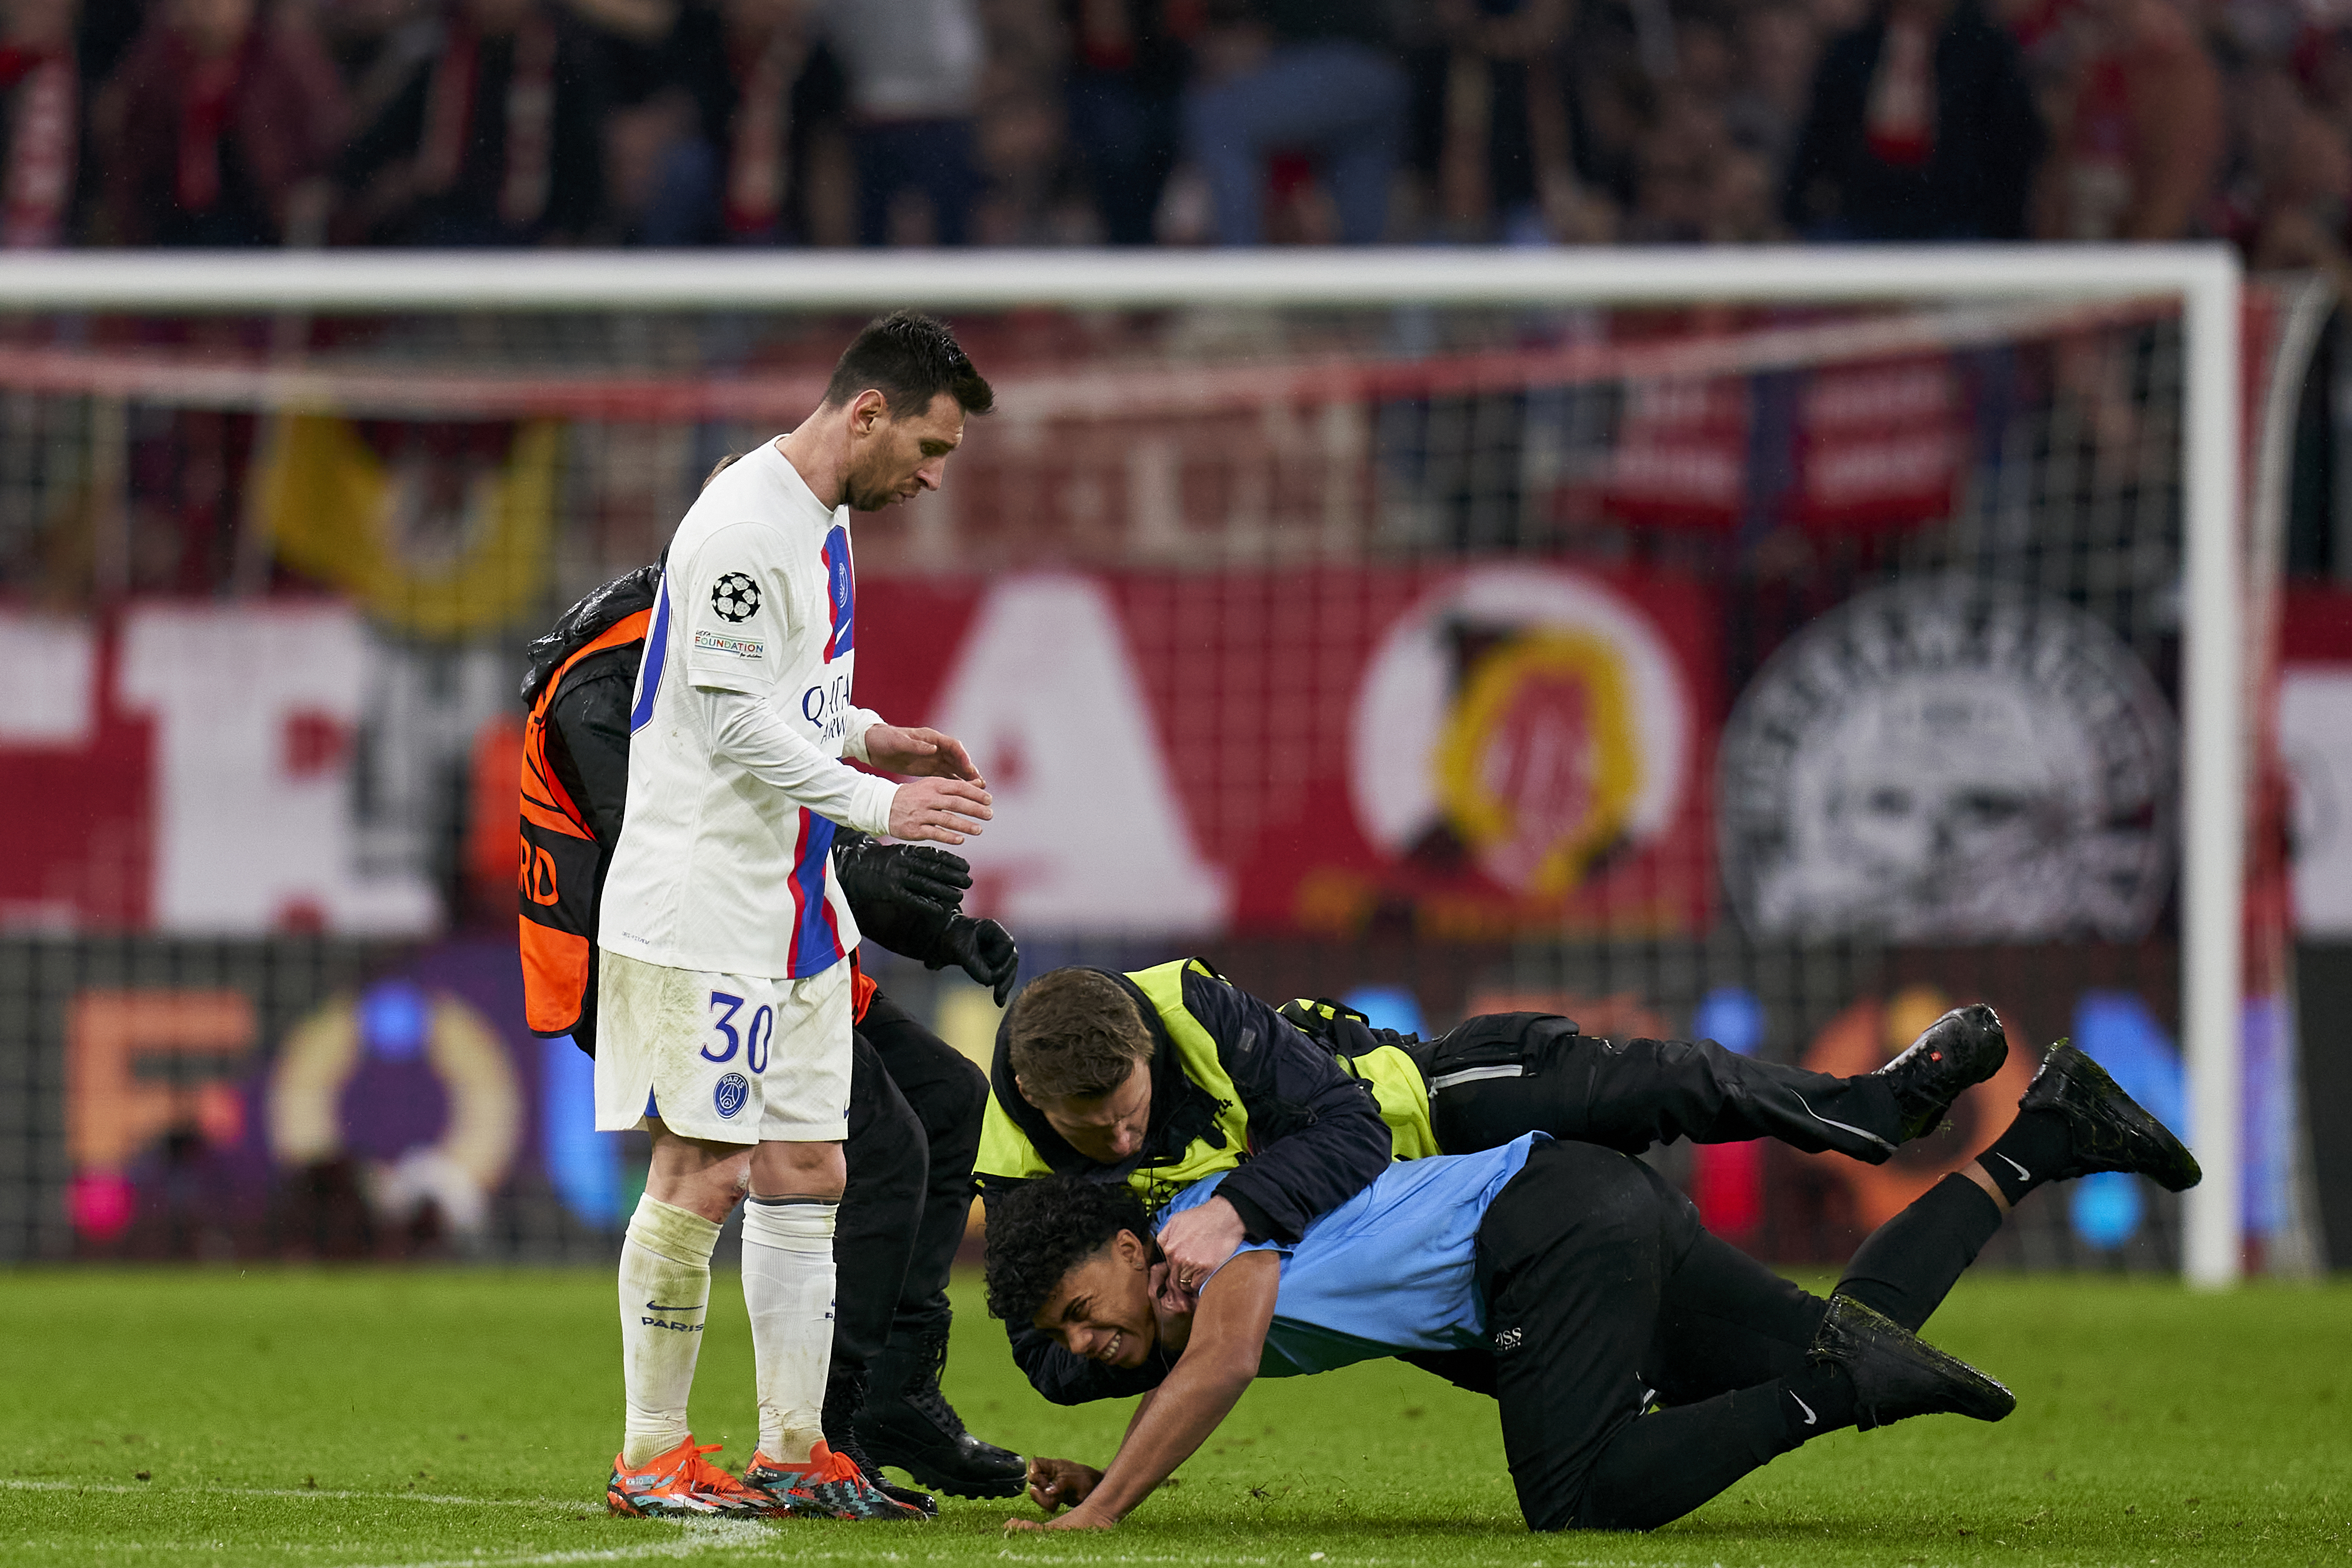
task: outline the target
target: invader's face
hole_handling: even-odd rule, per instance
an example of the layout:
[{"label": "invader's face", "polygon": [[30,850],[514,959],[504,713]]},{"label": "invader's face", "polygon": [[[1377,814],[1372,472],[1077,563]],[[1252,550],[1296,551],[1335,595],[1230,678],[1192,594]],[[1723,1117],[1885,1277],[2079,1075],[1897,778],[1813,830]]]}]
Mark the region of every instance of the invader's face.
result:
[{"label": "invader's face", "polygon": [[1139,1367],[1158,1343],[1159,1326],[1153,1306],[1151,1245],[1131,1231],[1122,1230],[1107,1244],[1067,1271],[1032,1321],[1034,1327],[1050,1335],[1075,1354],[1109,1365],[1129,1368]]},{"label": "invader's face", "polygon": [[1124,1083],[1104,1094],[1042,1097],[1023,1093],[1036,1107],[1054,1131],[1082,1156],[1098,1165],[1116,1166],[1139,1152],[1150,1124],[1152,1106],[1150,1064],[1138,1061]]},{"label": "invader's face", "polygon": [[943,481],[945,462],[962,440],[965,414],[952,393],[940,392],[921,413],[901,418],[892,415],[881,392],[870,390],[860,393],[851,405],[852,455],[845,479],[845,497],[855,511],[875,511],[912,498],[925,490],[938,490]]}]

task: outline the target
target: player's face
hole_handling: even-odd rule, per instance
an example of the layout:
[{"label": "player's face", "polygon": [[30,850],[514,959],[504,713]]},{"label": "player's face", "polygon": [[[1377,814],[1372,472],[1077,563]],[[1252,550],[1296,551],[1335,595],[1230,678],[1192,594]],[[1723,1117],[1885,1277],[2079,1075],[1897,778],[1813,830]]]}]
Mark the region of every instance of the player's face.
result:
[{"label": "player's face", "polygon": [[1034,1325],[1081,1357],[1128,1369],[1141,1365],[1158,1340],[1158,1322],[1153,1308],[1150,1247],[1132,1232],[1122,1230],[1107,1245],[1066,1273],[1033,1320]]},{"label": "player's face", "polygon": [[1140,1151],[1151,1115],[1151,1088],[1149,1063],[1138,1061],[1125,1082],[1104,1095],[1031,1099],[1053,1130],[1083,1156],[1099,1165],[1118,1165]]},{"label": "player's face", "polygon": [[893,417],[879,392],[862,392],[851,407],[852,456],[845,479],[845,497],[855,511],[877,511],[941,486],[946,460],[961,441],[964,423],[963,411],[951,393],[938,393],[925,412],[904,418]]}]

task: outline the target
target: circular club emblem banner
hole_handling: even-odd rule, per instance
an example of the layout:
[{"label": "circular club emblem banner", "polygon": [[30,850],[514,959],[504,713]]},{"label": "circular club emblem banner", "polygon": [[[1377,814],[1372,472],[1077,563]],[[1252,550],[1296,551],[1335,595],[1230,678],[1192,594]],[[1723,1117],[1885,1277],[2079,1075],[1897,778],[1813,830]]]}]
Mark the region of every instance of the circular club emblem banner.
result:
[{"label": "circular club emblem banner", "polygon": [[1434,835],[1451,837],[1497,885],[1525,897],[1549,898],[1573,890],[1601,856],[1655,837],[1668,825],[1679,799],[1692,744],[1691,704],[1675,660],[1645,613],[1598,580],[1570,571],[1514,566],[1475,569],[1424,597],[1393,623],[1372,656],[1359,691],[1351,746],[1351,797],[1365,838],[1388,857],[1403,858],[1425,848]]},{"label": "circular club emblem banner", "polygon": [[1808,624],[1773,655],[1741,696],[1721,739],[1718,807],[1721,860],[1729,898],[1750,932],[1772,937],[1874,936],[1890,941],[2000,941],[2070,936],[2130,941],[2147,933],[2169,890],[2178,741],[2170,709],[2140,661],[2103,624],[2066,603],[2000,585],[1942,577],[1869,591]]}]

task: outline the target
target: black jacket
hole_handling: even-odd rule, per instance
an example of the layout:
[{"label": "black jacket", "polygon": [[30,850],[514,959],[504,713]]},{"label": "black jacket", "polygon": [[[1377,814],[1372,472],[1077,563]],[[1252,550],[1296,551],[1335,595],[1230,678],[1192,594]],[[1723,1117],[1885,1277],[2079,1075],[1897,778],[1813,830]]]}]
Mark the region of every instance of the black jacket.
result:
[{"label": "black jacket", "polygon": [[[1311,1040],[1264,1003],[1214,975],[1188,968],[1181,978],[1184,1007],[1216,1043],[1220,1064],[1232,1080],[1248,1121],[1248,1150],[1217,1189],[1241,1217],[1250,1239],[1296,1241],[1311,1221],[1362,1191],[1391,1162],[1392,1138],[1367,1086],[1339,1069],[1330,1048]],[[1009,1032],[1001,1027],[991,1072],[991,1093],[1055,1172],[1122,1183],[1139,1168],[1175,1162],[1196,1137],[1219,1141],[1218,1101],[1184,1074],[1153,1004],[1125,976],[1112,975],[1129,992],[1153,1036],[1151,1117],[1138,1155],[1117,1167],[1095,1165],[1069,1146],[1015,1090],[1009,1058]],[[1165,1370],[1150,1366],[1131,1372],[1087,1362],[1026,1324],[1007,1323],[1015,1359],[1045,1398],[1063,1405],[1137,1394],[1157,1385]],[[984,1176],[978,1179],[983,1198],[1018,1183]]]},{"label": "black jacket", "polygon": [[1931,152],[1921,169],[1902,168],[1882,162],[1869,148],[1867,99],[1886,37],[1885,12],[1831,42],[1816,71],[1808,114],[1790,162],[1783,204],[1790,223],[1811,237],[1885,241],[2003,240],[2025,237],[2030,188],[2046,141],[2016,44],[1973,0],[1958,0],[1935,40],[1933,68],[1937,120]]}]

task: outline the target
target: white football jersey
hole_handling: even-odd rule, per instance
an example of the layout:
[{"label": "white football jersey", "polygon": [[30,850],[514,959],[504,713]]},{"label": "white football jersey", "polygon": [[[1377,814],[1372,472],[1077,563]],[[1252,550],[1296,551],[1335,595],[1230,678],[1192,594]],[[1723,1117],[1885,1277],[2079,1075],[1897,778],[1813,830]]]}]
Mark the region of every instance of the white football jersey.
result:
[{"label": "white football jersey", "polygon": [[[856,948],[859,934],[835,879],[830,852],[836,825],[715,751],[696,687],[748,694],[768,702],[793,731],[828,758],[841,758],[853,709],[855,584],[846,507],[827,510],[772,441],[719,474],[685,516],[670,546],[633,703],[626,814],[602,894],[599,943],[606,949],[671,968],[800,979],[822,973]],[[860,774],[854,797],[887,825],[891,783]]]}]

